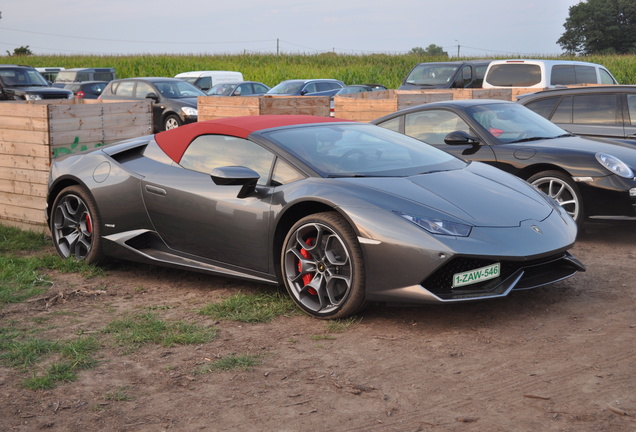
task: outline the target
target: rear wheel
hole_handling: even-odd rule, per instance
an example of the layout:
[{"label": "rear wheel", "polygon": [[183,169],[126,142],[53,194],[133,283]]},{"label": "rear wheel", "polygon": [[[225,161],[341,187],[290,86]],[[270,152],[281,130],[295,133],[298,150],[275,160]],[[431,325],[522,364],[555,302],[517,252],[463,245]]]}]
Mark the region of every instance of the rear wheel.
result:
[{"label": "rear wheel", "polygon": [[290,230],[285,238],[281,261],[282,271],[285,287],[294,301],[303,311],[318,318],[327,319],[343,318],[354,314],[365,306],[365,272],[361,249],[354,231],[345,219],[336,212],[325,212],[308,216],[298,221]]},{"label": "rear wheel", "polygon": [[584,218],[583,211],[582,200],[578,188],[572,179],[565,174],[558,171],[544,171],[531,176],[527,181],[535,186],[552,198],[556,200],[575,221],[579,225]]},{"label": "rear wheel", "polygon": [[64,258],[72,257],[92,263],[99,262],[103,257],[101,249],[100,221],[96,205],[91,195],[85,188],[75,185],[66,188],[58,195],[53,204],[50,223],[50,228],[56,249],[59,255]]}]

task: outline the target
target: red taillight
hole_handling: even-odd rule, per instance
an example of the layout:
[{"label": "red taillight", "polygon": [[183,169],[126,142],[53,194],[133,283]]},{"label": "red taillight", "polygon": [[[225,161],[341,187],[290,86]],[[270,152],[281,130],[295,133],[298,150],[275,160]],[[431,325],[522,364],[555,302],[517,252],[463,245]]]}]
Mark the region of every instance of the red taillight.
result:
[{"label": "red taillight", "polygon": [[75,97],[78,98],[84,98],[85,94],[83,91],[79,91],[75,93]]}]

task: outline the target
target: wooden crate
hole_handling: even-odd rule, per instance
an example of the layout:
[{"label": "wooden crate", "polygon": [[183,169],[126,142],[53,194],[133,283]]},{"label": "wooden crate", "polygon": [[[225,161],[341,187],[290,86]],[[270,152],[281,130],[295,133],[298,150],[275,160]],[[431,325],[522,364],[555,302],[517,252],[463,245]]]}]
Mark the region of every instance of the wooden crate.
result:
[{"label": "wooden crate", "polygon": [[329,97],[325,96],[258,96],[226,97],[209,96],[198,98],[198,121],[202,121],[228,117],[259,115],[282,115],[287,114],[329,116]]},{"label": "wooden crate", "polygon": [[50,162],[54,157],[96,147],[120,140],[150,134],[152,129],[151,107],[149,101],[133,102],[108,102],[97,100],[63,100],[30,102],[0,102],[0,223],[40,232],[47,232],[44,213]]}]

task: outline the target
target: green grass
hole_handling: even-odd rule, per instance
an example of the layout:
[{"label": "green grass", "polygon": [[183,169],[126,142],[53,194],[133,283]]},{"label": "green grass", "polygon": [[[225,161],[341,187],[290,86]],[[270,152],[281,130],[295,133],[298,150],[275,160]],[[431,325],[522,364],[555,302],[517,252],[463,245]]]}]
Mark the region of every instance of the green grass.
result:
[{"label": "green grass", "polygon": [[117,342],[121,345],[129,349],[137,349],[142,346],[149,343],[160,344],[167,347],[178,345],[200,344],[208,342],[218,337],[216,329],[179,322],[170,323],[160,319],[155,314],[149,313],[145,313],[113,321],[105,328],[104,333],[112,334]]},{"label": "green grass", "polygon": [[[320,54],[248,54],[226,55],[173,55],[169,54],[143,55],[70,56],[64,55],[40,56],[30,56],[21,58],[21,62],[37,67],[55,66],[68,68],[79,67],[115,67],[118,78],[146,76],[173,76],[181,72],[197,70],[234,70],[242,72],[246,80],[258,80],[272,87],[284,79],[311,78],[333,78],[342,80],[347,84],[379,83],[393,89],[397,88],[415,64],[422,62],[447,61],[448,57],[432,57],[413,54],[390,55],[386,54],[348,55],[329,53]],[[567,56],[533,56],[533,58],[550,59],[580,60],[604,64],[621,84],[636,84],[636,56],[632,55],[596,55],[583,57]],[[5,58],[4,63],[13,63],[12,58]],[[461,60],[475,59],[465,57]],[[491,57],[497,59],[503,57]]]},{"label": "green grass", "polygon": [[260,356],[250,355],[241,355],[233,354],[226,357],[224,357],[212,363],[199,368],[195,373],[198,374],[204,374],[213,371],[220,371],[241,370],[250,371],[254,367],[260,364],[261,360]]},{"label": "green grass", "polygon": [[286,316],[297,313],[298,309],[290,298],[276,293],[264,293],[248,294],[238,293],[219,303],[208,304],[200,310],[201,314],[208,316],[214,319],[219,319],[230,320],[249,323],[259,323],[268,322],[279,316]]},{"label": "green grass", "polygon": [[17,228],[0,225],[0,254],[35,251],[43,248],[51,244],[51,239],[47,236],[43,234],[28,231],[24,231]]}]

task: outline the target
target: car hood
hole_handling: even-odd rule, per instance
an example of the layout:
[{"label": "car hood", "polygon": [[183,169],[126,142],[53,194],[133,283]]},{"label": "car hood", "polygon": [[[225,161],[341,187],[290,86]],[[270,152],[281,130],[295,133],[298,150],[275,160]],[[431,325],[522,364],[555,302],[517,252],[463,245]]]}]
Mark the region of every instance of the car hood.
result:
[{"label": "car hood", "polygon": [[[544,195],[525,182],[496,168],[477,162],[473,162],[463,169],[431,173],[399,178],[356,178],[349,181],[375,191],[374,196],[393,210],[431,216],[431,210],[440,218],[451,217],[475,226],[490,227],[513,227],[520,226],[522,221],[529,220],[541,221],[547,218],[555,208]],[[395,202],[388,196],[402,198],[402,203]]]},{"label": "car hood", "polygon": [[71,93],[71,91],[69,90],[52,87],[44,86],[17,86],[6,89],[14,92],[23,93],[50,94]]}]

